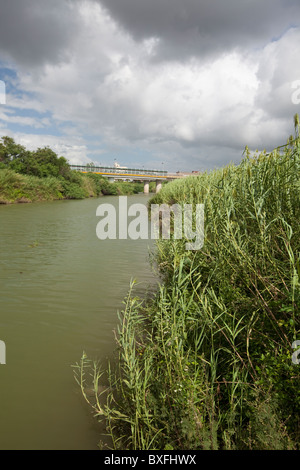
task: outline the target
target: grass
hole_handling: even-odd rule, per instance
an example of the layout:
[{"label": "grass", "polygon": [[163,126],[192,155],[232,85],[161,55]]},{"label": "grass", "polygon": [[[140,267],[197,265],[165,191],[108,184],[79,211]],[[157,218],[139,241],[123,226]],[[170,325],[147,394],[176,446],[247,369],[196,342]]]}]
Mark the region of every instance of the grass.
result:
[{"label": "grass", "polygon": [[60,181],[56,178],[52,177],[44,178],[42,179],[34,176],[22,175],[8,169],[0,170],[0,203],[26,202],[30,202],[42,200],[49,200],[62,199],[63,197]]},{"label": "grass", "polygon": [[19,203],[26,203],[40,201],[50,201],[62,199],[80,199],[105,195],[112,195],[133,194],[143,191],[143,185],[138,183],[133,183],[119,182],[111,183],[101,176],[95,175],[83,175],[77,172],[73,171],[69,179],[58,177],[50,176],[42,178],[30,175],[19,174],[10,169],[0,169],[0,204]]},{"label": "grass", "polygon": [[[242,163],[167,184],[150,202],[160,204],[205,204],[205,243],[200,251],[185,251],[186,240],[159,240],[154,258],[162,283],[154,299],[144,301],[135,297],[133,284],[120,317],[117,335],[117,365],[109,370],[109,392],[104,400],[98,397],[97,388],[92,406],[97,417],[105,422],[115,449],[154,449],[158,450],[183,449],[299,449],[300,428],[299,365],[292,363],[292,341],[299,339],[300,269],[300,154],[299,119],[295,116],[296,136],[288,139],[288,144],[270,153],[251,154],[247,148]],[[91,365],[85,356],[75,372],[86,373]],[[76,376],[83,389],[82,376]]]}]

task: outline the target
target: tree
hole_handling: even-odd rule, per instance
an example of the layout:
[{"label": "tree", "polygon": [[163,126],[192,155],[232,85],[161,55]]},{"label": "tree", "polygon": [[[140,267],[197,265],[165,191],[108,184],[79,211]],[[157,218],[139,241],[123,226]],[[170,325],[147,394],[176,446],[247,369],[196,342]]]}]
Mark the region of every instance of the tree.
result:
[{"label": "tree", "polygon": [[0,145],[0,162],[4,163],[4,164],[8,165],[15,160],[24,161],[28,156],[30,152],[25,149],[22,145],[15,143],[14,139],[8,136],[4,136],[1,140]]},{"label": "tree", "polygon": [[67,161],[64,157],[58,157],[56,153],[48,147],[39,148],[35,151],[29,151],[21,145],[15,143],[14,139],[5,135],[1,140],[0,145],[0,162],[1,166],[10,168],[18,173],[36,176],[41,178],[49,176],[53,176],[57,177],[61,176],[64,178],[70,179],[71,170]]}]

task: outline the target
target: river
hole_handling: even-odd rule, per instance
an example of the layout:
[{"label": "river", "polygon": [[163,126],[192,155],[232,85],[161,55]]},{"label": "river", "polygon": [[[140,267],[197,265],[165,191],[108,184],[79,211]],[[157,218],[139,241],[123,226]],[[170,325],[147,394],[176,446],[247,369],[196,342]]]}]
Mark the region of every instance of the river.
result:
[{"label": "river", "polygon": [[[99,204],[108,203],[118,206],[118,196],[108,196],[77,201],[61,201],[0,206],[0,338],[6,345],[6,365],[0,365],[0,449],[34,449],[83,450],[96,449],[100,439],[101,428],[92,415],[91,410],[84,402],[73,376],[72,364],[79,361],[84,350],[91,359],[104,360],[112,356],[115,346],[113,330],[117,327],[117,311],[122,309],[122,301],[127,294],[131,278],[135,277],[140,283],[135,292],[142,293],[149,286],[154,286],[156,281],[150,266],[148,253],[153,247],[151,240],[99,240],[96,235],[96,226],[99,220],[96,216],[96,210]],[[147,203],[148,195],[128,196],[128,203]]]}]

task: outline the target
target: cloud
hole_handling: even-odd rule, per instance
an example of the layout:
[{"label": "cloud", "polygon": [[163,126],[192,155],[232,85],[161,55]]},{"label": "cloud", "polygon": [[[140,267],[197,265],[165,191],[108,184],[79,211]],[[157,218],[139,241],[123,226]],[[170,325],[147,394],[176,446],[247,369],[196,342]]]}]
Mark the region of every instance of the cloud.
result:
[{"label": "cloud", "polygon": [[13,135],[17,142],[24,146],[29,150],[34,150],[48,146],[59,156],[64,156],[72,164],[86,164],[91,160],[86,156],[87,152],[87,148],[82,139],[78,138],[75,140],[73,136],[68,138],[66,136],[62,137],[62,138],[50,135],[43,135],[29,134],[17,133]]},{"label": "cloud", "polygon": [[274,38],[281,35],[294,24],[296,18],[300,18],[300,6],[298,0],[266,0],[262,2],[258,0],[239,2],[235,0],[184,0],[153,0],[149,1],[133,0],[100,0],[115,20],[135,38],[140,41],[149,38],[159,38],[157,58],[166,59],[183,60],[192,56],[204,58],[216,54],[221,54],[239,48],[248,48],[252,49],[264,46]]},{"label": "cloud", "polygon": [[51,0],[51,2],[44,0],[10,0],[1,2],[0,29],[0,50],[4,58],[8,59],[12,58],[18,65],[27,66],[32,66],[41,65],[48,62],[53,63],[65,59],[68,54],[69,47],[74,37],[79,26],[79,20],[76,8],[77,2],[65,0]]},{"label": "cloud", "polygon": [[[185,2],[162,0],[153,2],[126,0],[76,1],[72,3],[65,1],[57,4],[57,12],[48,12],[54,36],[48,44],[41,44],[39,53],[19,58],[23,48],[29,48],[33,40],[28,30],[28,21],[14,20],[20,26],[24,44],[18,46],[16,41],[3,49],[15,59],[14,67],[17,71],[19,92],[9,92],[7,96],[6,116],[9,124],[30,125],[34,128],[45,127],[44,145],[53,145],[59,141],[59,151],[70,155],[74,162],[93,160],[109,161],[115,156],[127,165],[165,166],[169,170],[208,168],[239,160],[245,146],[268,150],[283,143],[293,129],[292,118],[297,110],[291,99],[292,94],[291,83],[300,78],[299,50],[300,28],[291,26],[299,7],[295,1],[267,0],[262,4],[256,1],[239,3],[216,0],[212,2],[191,0]],[[46,21],[49,6],[43,11],[34,0],[27,0],[22,8],[35,4],[42,24]],[[26,140],[35,144],[41,137],[30,131]],[[47,126],[56,126],[58,137],[48,135]],[[62,24],[67,16],[69,21],[64,25],[66,31],[62,32]],[[34,36],[40,32],[33,25]],[[95,138],[99,141],[95,148]]]}]

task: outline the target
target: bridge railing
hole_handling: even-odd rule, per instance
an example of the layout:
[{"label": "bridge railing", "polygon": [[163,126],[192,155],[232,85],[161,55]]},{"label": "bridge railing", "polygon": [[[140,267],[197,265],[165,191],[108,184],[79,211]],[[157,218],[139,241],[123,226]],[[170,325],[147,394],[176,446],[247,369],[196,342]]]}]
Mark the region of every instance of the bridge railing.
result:
[{"label": "bridge railing", "polygon": [[100,173],[126,174],[137,175],[150,175],[167,176],[168,172],[163,170],[148,170],[142,169],[122,168],[110,167],[98,166],[74,165],[70,165],[70,169],[81,172]]}]

